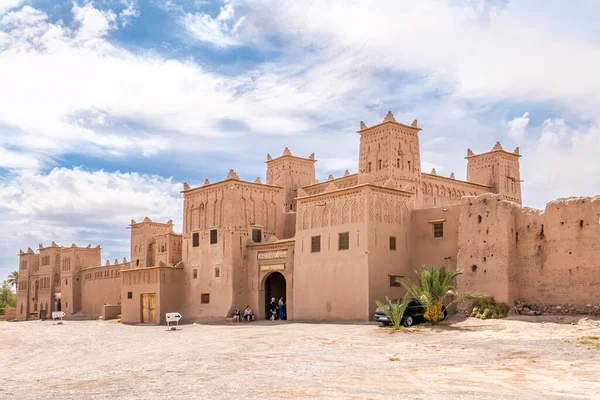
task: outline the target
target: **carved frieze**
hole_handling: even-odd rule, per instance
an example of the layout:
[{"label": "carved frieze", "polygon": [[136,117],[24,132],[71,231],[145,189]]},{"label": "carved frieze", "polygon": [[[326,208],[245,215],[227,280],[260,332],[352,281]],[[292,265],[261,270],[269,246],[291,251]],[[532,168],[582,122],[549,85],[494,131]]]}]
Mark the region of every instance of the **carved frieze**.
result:
[{"label": "carved frieze", "polygon": [[260,260],[269,260],[273,259],[286,258],[288,254],[288,250],[280,250],[278,251],[270,251],[258,252],[257,255],[257,259]]}]

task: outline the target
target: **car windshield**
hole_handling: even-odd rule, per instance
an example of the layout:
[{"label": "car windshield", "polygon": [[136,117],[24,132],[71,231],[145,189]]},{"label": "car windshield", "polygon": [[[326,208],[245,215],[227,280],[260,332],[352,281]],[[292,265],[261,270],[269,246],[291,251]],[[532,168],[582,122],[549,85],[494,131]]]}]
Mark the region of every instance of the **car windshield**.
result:
[{"label": "car windshield", "polygon": [[[416,299],[412,298],[414,299],[409,299],[409,306],[416,306],[420,305],[420,302]],[[403,299],[393,299],[391,302],[394,304],[398,303],[401,304]],[[390,306],[388,305],[387,305],[388,307]]]}]

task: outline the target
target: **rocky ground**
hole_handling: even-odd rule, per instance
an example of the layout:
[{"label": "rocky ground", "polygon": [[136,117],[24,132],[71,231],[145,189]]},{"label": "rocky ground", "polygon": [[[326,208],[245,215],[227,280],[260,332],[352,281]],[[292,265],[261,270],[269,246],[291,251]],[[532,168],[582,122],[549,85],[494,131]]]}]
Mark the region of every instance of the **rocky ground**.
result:
[{"label": "rocky ground", "polygon": [[51,321],[0,322],[0,359],[2,382],[0,393],[1,399],[83,399],[125,398],[148,399],[163,398],[290,399],[330,398],[334,399],[383,398],[424,399],[600,399],[600,321],[576,316],[544,316],[514,316],[500,320],[466,319],[456,316],[451,319],[452,325],[437,328],[421,327],[394,333],[371,324],[359,325],[256,322],[249,324],[202,325],[184,325],[181,330],[168,332],[164,326],[126,326],[113,321],[67,321],[62,325],[53,325]]}]

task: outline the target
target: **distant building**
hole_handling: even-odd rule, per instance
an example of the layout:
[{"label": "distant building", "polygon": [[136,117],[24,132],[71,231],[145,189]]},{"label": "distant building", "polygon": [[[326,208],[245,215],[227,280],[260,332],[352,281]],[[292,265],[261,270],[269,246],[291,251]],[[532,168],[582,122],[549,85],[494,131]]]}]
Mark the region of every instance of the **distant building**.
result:
[{"label": "distant building", "polygon": [[101,316],[104,304],[121,304],[122,323],[165,323],[165,312],[179,311],[187,321],[221,321],[236,309],[251,306],[259,318],[266,318],[270,298],[285,298],[289,320],[372,320],[377,299],[401,297],[400,277],[414,277],[414,270],[423,265],[444,265],[466,271],[458,282],[462,289],[481,290],[509,303],[520,297],[532,302],[597,304],[589,285],[600,285],[600,275],[590,270],[600,255],[599,238],[600,198],[560,200],[549,204],[546,213],[521,207],[520,150],[505,151],[498,142],[490,152],[475,154],[467,150],[467,181],[421,171],[418,121],[408,125],[397,122],[390,111],[380,124],[370,127],[361,122],[358,172],[320,182],[315,179],[315,156],[295,157],[288,148],[276,159],[267,154],[266,180],[242,181],[232,169],[224,180],[193,188],[184,183],[183,234],[174,234],[172,222],[131,221],[131,261],[100,266],[100,248],[40,247],[39,254],[21,252],[21,270],[17,311],[18,319],[27,319],[33,313],[61,308],[70,315]]}]

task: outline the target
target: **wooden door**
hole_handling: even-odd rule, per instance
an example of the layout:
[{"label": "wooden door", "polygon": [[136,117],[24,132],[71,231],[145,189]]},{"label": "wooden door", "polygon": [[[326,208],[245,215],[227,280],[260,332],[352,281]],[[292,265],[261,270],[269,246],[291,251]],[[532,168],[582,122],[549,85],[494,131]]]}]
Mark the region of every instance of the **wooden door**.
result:
[{"label": "wooden door", "polygon": [[156,293],[146,293],[142,295],[142,323],[156,323]]}]

